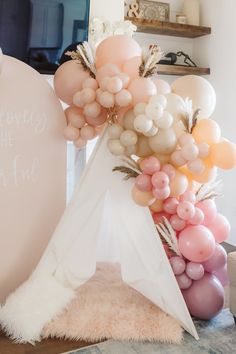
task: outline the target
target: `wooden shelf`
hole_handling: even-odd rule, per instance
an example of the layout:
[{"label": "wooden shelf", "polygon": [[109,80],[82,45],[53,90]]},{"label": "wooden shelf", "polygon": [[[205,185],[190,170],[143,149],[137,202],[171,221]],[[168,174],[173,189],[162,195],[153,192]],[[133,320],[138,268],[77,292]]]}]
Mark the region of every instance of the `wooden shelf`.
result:
[{"label": "wooden shelf", "polygon": [[141,19],[133,17],[125,17],[125,19],[130,21],[137,26],[137,32],[151,33],[156,34],[172,36],[191,38],[195,38],[211,34],[211,28],[209,27],[196,26],[169,22],[165,22],[154,20]]},{"label": "wooden shelf", "polygon": [[178,65],[170,65],[158,64],[158,73],[164,75],[180,75],[178,76],[185,75],[209,75],[210,73],[210,68],[191,67]]}]

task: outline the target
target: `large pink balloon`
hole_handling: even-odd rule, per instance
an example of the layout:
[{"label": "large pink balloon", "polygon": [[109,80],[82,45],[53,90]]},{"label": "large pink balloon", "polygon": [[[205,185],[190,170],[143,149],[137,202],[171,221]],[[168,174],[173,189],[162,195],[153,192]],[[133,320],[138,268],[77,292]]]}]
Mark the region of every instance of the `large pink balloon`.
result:
[{"label": "large pink balloon", "polygon": [[219,313],[223,307],[224,303],[224,289],[219,280],[213,275],[206,273],[202,279],[193,282],[192,286],[188,289],[182,291],[184,298],[188,308],[191,315],[196,317],[200,319],[207,320],[211,319]]},{"label": "large pink balloon", "polygon": [[211,257],[214,251],[215,247],[215,240],[213,235],[209,229],[202,225],[198,225],[196,226],[189,226],[184,229],[179,236],[179,247],[180,251],[184,257],[193,262],[201,262],[205,261]]},{"label": "large pink balloon", "polygon": [[207,199],[202,201],[201,201],[196,204],[196,207],[203,211],[204,217],[203,225],[207,225],[206,226],[213,224],[215,219],[217,215],[217,211],[215,202],[211,199]]},{"label": "large pink balloon", "polygon": [[90,77],[89,73],[83,69],[82,65],[78,63],[79,62],[75,60],[71,60],[62,64],[57,70],[54,77],[54,85],[55,91],[57,95],[61,100],[71,106],[73,102],[73,95],[78,91],[82,90],[82,85],[84,80]]},{"label": "large pink balloon", "polygon": [[95,63],[97,68],[99,68],[104,65],[108,63],[116,64],[121,68],[125,62],[131,58],[141,55],[141,48],[137,42],[129,36],[123,35],[116,35],[107,38],[100,43],[97,48],[96,53]]},{"label": "large pink balloon", "polygon": [[212,272],[215,271],[220,268],[224,267],[227,261],[227,254],[225,250],[222,246],[217,243],[216,243],[214,252],[212,256],[205,262],[203,264],[204,269],[208,272]]},{"label": "large pink balloon", "polygon": [[122,69],[123,69],[122,71],[128,74],[130,78],[130,80],[133,80],[139,77],[139,67],[141,64],[141,57],[139,56],[131,58],[125,62]]},{"label": "large pink balloon", "polygon": [[128,88],[133,98],[133,105],[134,105],[141,102],[143,103],[147,103],[149,101],[150,97],[156,94],[156,87],[152,80],[148,78],[141,78],[141,77],[132,81]]},{"label": "large pink balloon", "polygon": [[193,75],[186,75],[188,76],[183,76],[174,81],[171,86],[172,92],[180,96],[185,99],[185,98],[189,98],[193,103],[193,110],[200,108],[201,110],[198,118],[206,118],[210,117],[214,110],[216,102],[216,97],[215,92],[211,84],[205,79],[199,76]]},{"label": "large pink balloon", "polygon": [[228,237],[230,233],[230,228],[231,230],[230,224],[226,217],[220,214],[217,214],[217,215],[213,222],[208,226],[215,238],[216,242],[221,243],[225,241]]},{"label": "large pink balloon", "polygon": [[168,82],[164,81],[165,80],[153,78],[152,80],[154,83],[157,89],[157,94],[163,95],[171,93],[171,88]]},{"label": "large pink balloon", "polygon": [[229,278],[227,269],[227,265],[225,265],[225,266],[219,269],[218,269],[212,273],[218,278],[218,280],[221,282],[222,286],[225,286],[229,284]]}]

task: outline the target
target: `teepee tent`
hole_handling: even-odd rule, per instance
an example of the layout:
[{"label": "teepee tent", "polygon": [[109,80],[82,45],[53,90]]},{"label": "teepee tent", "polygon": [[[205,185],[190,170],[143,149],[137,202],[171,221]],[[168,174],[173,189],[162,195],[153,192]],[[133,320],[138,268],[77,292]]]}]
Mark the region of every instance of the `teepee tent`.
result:
[{"label": "teepee tent", "polygon": [[0,312],[0,323],[11,337],[22,342],[32,342],[40,339],[40,334],[44,325],[60,312],[71,300],[75,295],[75,289],[82,285],[94,274],[97,261],[120,262],[122,277],[127,284],[141,293],[166,312],[178,320],[185,329],[197,339],[197,333],[167,258],[161,242],[157,234],[149,209],[139,207],[131,199],[131,183],[122,181],[122,175],[112,172],[113,167],[120,163],[117,158],[107,152],[107,135],[106,130],[99,140],[90,159],[75,193],[62,218],[39,264],[31,276],[24,284],[8,297]]}]

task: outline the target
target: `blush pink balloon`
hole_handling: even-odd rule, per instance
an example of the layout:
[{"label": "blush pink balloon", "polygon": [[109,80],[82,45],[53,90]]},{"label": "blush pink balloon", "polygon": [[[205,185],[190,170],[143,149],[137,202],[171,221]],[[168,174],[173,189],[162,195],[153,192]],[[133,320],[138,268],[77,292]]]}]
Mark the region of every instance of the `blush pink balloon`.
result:
[{"label": "blush pink balloon", "polygon": [[81,90],[84,80],[90,77],[89,73],[83,69],[82,65],[77,62],[79,61],[74,60],[70,60],[60,65],[56,72],[54,76],[54,85],[55,91],[57,95],[61,100],[71,106],[73,102],[73,97],[76,92]]},{"label": "blush pink balloon", "polygon": [[83,111],[83,110],[77,107],[73,106],[69,106],[65,111],[66,119],[67,117],[67,122],[69,123],[76,128],[82,128],[85,124],[85,119],[82,113]]},{"label": "blush pink balloon", "polygon": [[213,222],[208,226],[215,238],[216,242],[221,243],[225,241],[228,237],[231,229],[230,224],[226,217],[220,214],[217,214],[217,215]]},{"label": "blush pink balloon", "polygon": [[178,215],[172,215],[170,219],[171,226],[172,226],[175,231],[181,231],[186,227],[186,223],[185,220],[181,219]]},{"label": "blush pink balloon", "polygon": [[160,188],[154,188],[152,191],[152,192],[154,196],[157,200],[164,200],[169,197],[170,193],[170,188],[171,187],[167,186],[163,188],[158,189]]},{"label": "blush pink balloon", "polygon": [[181,195],[179,199],[181,202],[186,201],[190,202],[194,204],[195,204],[196,200],[196,197],[194,193],[190,191],[187,191]]},{"label": "blush pink balloon", "polygon": [[64,136],[66,140],[70,141],[74,141],[78,139],[80,134],[80,133],[79,129],[76,128],[70,125],[68,125],[64,130]]},{"label": "blush pink balloon", "polygon": [[107,78],[119,75],[120,74],[120,70],[118,66],[111,63],[107,63],[98,69],[96,74],[96,78],[98,81],[101,86],[101,83],[104,78]]},{"label": "blush pink balloon", "polygon": [[186,266],[186,264],[183,258],[178,256],[174,256],[170,258],[170,263],[172,268],[175,275],[179,275],[183,273],[184,273]]},{"label": "blush pink balloon", "polygon": [[128,89],[132,96],[133,100],[133,105],[135,105],[138,103],[148,103],[150,97],[156,94],[156,87],[150,78],[137,78],[137,79],[133,80],[129,86],[128,85]]},{"label": "blush pink balloon", "polygon": [[182,273],[184,274],[177,275],[176,278],[177,281],[179,286],[182,290],[190,288],[192,284],[192,280],[188,277],[186,273]]},{"label": "blush pink balloon", "polygon": [[191,315],[197,318],[205,320],[209,320],[218,314],[222,310],[224,303],[224,289],[221,284],[219,280],[213,275],[206,272],[202,279],[193,282],[192,286],[189,289],[182,291],[185,301]]},{"label": "blush pink balloon", "polygon": [[194,217],[195,212],[195,208],[193,204],[187,201],[182,201],[184,202],[180,202],[177,208],[177,214],[180,218],[184,220],[188,220]]},{"label": "blush pink balloon", "polygon": [[188,220],[189,224],[194,225],[198,225],[203,223],[204,219],[204,215],[201,209],[197,208],[195,208],[195,212],[193,217],[192,218]]},{"label": "blush pink balloon", "polygon": [[152,81],[153,81],[155,85],[157,90],[157,94],[163,95],[171,93],[171,88],[169,84],[165,81],[161,79],[152,79]]},{"label": "blush pink balloon", "polygon": [[127,74],[129,75],[131,81],[139,77],[139,68],[141,64],[141,58],[140,56],[136,56],[136,57],[131,58],[125,62],[122,68],[122,71]]},{"label": "blush pink balloon", "polygon": [[200,263],[188,262],[186,268],[186,273],[190,279],[195,280],[200,280],[204,275],[204,268],[202,264]]},{"label": "blush pink balloon", "polygon": [[179,248],[182,255],[189,260],[193,262],[203,262],[209,259],[212,255],[214,251],[215,247],[215,240],[213,235],[210,230],[206,227],[202,225],[195,226],[188,226],[180,233],[179,238]]},{"label": "blush pink balloon", "polygon": [[96,54],[95,61],[96,67],[99,68],[104,65],[110,63],[117,65],[119,67],[123,67],[124,63],[131,58],[138,56],[141,56],[141,48],[137,42],[129,36],[125,35],[114,35],[116,36],[111,36],[102,41],[98,46],[96,50]]},{"label": "blush pink balloon", "polygon": [[144,192],[148,192],[152,190],[151,176],[144,174],[140,174],[140,175],[136,177],[135,181],[135,185],[137,189]]},{"label": "blush pink balloon", "polygon": [[141,169],[145,175],[146,174],[152,175],[156,172],[159,171],[161,166],[159,161],[156,157],[152,156],[149,157],[144,159],[140,164]]},{"label": "blush pink balloon", "polygon": [[97,117],[94,118],[90,117],[85,117],[86,121],[89,125],[98,126],[102,125],[106,122],[107,118],[107,114],[105,110],[104,109],[100,112],[102,113]]},{"label": "blush pink balloon", "polygon": [[217,213],[217,211],[215,203],[212,199],[206,199],[208,200],[201,201],[195,205],[204,212],[204,219],[203,224],[207,226],[211,224],[212,224],[216,217]]},{"label": "blush pink balloon", "polygon": [[176,171],[174,167],[170,164],[166,164],[162,167],[162,171],[166,173],[169,176],[170,180],[174,178],[176,174]]},{"label": "blush pink balloon", "polygon": [[167,174],[161,171],[158,171],[153,174],[151,179],[152,183],[155,188],[160,189],[167,187],[169,184],[169,178]]},{"label": "blush pink balloon", "polygon": [[220,268],[224,267],[227,261],[227,254],[225,250],[220,244],[216,243],[214,252],[212,256],[205,262],[203,264],[204,269],[208,272],[213,272]]},{"label": "blush pink balloon", "polygon": [[224,266],[222,268],[218,269],[212,273],[212,274],[216,276],[219,281],[221,282],[222,286],[226,287],[229,283],[229,278],[227,269],[227,265]]},{"label": "blush pink balloon", "polygon": [[163,210],[168,213],[171,214],[176,214],[177,208],[179,203],[177,199],[172,197],[173,198],[168,198],[168,199],[164,201],[163,206]]}]

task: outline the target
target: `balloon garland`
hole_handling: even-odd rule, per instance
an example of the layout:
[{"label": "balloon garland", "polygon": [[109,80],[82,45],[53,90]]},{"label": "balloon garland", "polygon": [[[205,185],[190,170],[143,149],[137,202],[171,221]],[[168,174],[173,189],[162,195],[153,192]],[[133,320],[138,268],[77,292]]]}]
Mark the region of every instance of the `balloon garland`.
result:
[{"label": "balloon garland", "polygon": [[64,133],[66,139],[73,141],[76,147],[83,148],[87,142],[97,136],[108,123],[107,133],[109,137],[107,147],[111,153],[122,158],[122,166],[116,166],[113,170],[125,174],[125,179],[133,178],[132,198],[138,205],[149,208],[156,226],[157,234],[161,238],[172,268],[191,314],[196,317],[209,320],[220,311],[224,302],[224,286],[226,282],[226,252],[220,244],[227,239],[230,229],[229,221],[216,210],[215,198],[220,194],[219,183],[215,182],[217,168],[230,169],[236,166],[236,145],[222,137],[219,125],[210,117],[215,108],[216,98],[214,90],[208,81],[200,77],[192,75],[182,77],[173,82],[171,86],[163,80],[152,78],[158,71],[158,63],[162,56],[159,46],[152,46],[142,51],[140,47],[131,37],[119,35],[107,38],[99,44],[95,52],[85,43],[79,46],[77,51],[68,53],[74,59],[61,65],[56,73],[54,82],[57,95],[70,106],[66,110],[67,126]]}]

